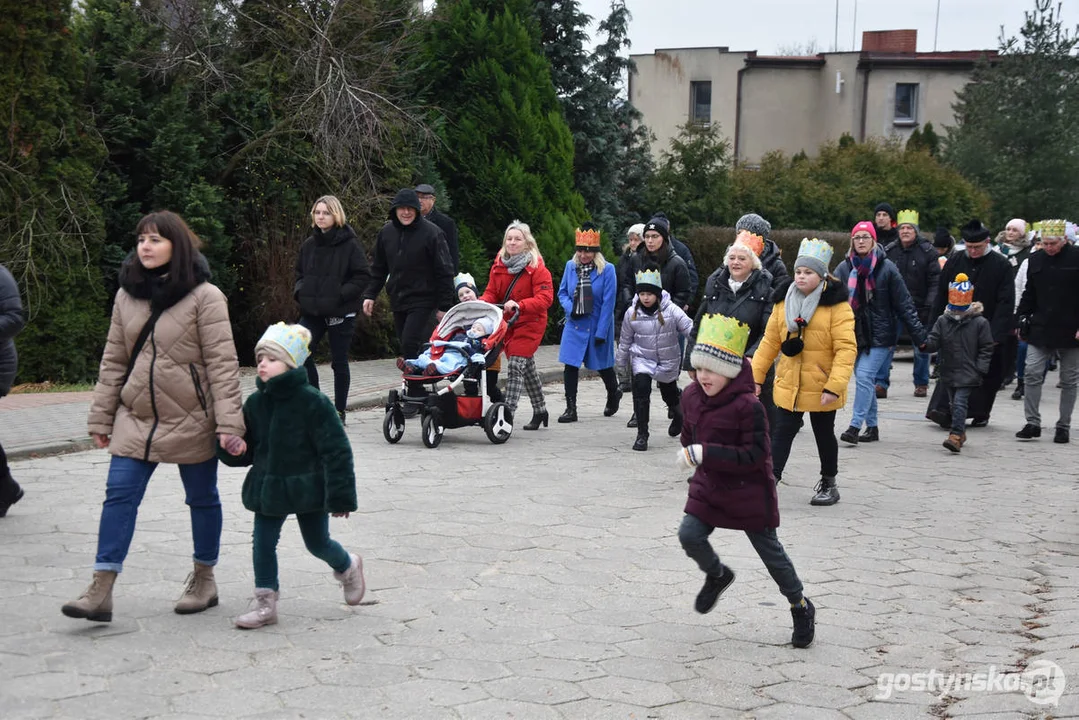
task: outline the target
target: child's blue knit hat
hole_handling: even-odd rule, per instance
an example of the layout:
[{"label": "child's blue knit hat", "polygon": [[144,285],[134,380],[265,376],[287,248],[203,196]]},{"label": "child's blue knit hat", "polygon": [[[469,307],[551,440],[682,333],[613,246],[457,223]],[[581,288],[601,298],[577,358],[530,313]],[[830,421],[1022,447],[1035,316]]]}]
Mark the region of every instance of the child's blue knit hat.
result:
[{"label": "child's blue knit hat", "polygon": [[267,329],[256,345],[255,355],[266,354],[286,364],[291,368],[296,368],[304,364],[310,353],[309,344],[311,338],[310,331],[302,325],[289,325],[282,322],[278,322]]}]

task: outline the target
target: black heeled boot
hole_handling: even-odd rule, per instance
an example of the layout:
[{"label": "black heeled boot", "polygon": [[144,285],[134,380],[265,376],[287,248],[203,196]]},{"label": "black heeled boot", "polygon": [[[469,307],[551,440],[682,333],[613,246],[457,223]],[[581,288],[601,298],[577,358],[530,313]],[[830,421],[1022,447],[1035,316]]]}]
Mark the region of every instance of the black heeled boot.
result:
[{"label": "black heeled boot", "polygon": [[683,415],[679,404],[673,405],[673,414],[672,421],[668,428],[668,433],[670,437],[678,437],[681,433],[683,425]]},{"label": "black heeled boot", "polygon": [[566,397],[566,409],[562,415],[558,418],[557,422],[562,423],[578,422],[576,398],[572,398]]},{"label": "black heeled boot", "polygon": [[538,429],[542,425],[544,427],[548,427],[549,413],[545,410],[538,412],[534,412],[533,416],[529,423],[523,426],[523,430],[533,431]]},{"label": "black heeled boot", "polygon": [[613,392],[608,389],[607,402],[603,412],[604,417],[609,417],[614,415],[618,411],[619,405],[623,395],[622,391],[617,389],[617,386]]},{"label": "black heeled boot", "polygon": [[637,436],[632,446],[632,450],[639,451],[646,451],[648,448],[649,430],[650,410],[650,402],[648,397],[640,398],[634,397],[633,402],[635,416],[637,417]]}]

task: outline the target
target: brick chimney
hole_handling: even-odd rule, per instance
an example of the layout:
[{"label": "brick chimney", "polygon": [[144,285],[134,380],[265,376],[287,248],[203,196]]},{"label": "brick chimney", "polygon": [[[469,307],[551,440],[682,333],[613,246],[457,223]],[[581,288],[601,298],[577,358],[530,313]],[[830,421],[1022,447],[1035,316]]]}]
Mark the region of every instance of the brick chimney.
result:
[{"label": "brick chimney", "polygon": [[862,52],[889,53],[917,53],[917,29],[907,30],[863,31]]}]

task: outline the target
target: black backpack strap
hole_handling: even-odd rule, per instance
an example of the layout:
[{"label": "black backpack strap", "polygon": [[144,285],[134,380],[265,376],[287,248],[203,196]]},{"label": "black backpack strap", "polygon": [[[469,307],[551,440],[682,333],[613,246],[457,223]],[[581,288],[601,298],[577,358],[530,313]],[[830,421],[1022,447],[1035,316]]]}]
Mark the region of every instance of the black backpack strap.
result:
[{"label": "black backpack strap", "polygon": [[136,340],[129,358],[128,365],[121,384],[121,388],[125,385],[133,371],[137,358],[145,344],[157,321],[163,312],[164,308],[159,308],[153,310],[149,318],[141,330],[139,335]]},{"label": "black backpack strap", "polygon": [[511,293],[521,276],[525,272],[522,268],[522,271],[516,274],[508,287],[502,302],[503,305],[510,299]]}]

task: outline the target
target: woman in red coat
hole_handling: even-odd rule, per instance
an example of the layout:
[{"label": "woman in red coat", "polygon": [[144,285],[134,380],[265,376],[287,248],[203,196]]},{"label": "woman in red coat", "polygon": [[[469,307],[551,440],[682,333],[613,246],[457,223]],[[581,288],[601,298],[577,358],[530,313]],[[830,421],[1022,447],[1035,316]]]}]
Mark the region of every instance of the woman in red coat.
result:
[{"label": "woman in red coat", "polygon": [[516,412],[522,390],[527,392],[533,407],[533,418],[522,429],[533,430],[548,426],[548,415],[542,390],[542,383],[535,365],[534,356],[546,329],[548,309],[554,300],[552,279],[528,225],[516,220],[506,228],[502,247],[490,271],[488,284],[480,300],[503,305],[507,317],[517,316],[506,336],[504,350],[508,360],[508,376],[504,402],[512,413]]}]

